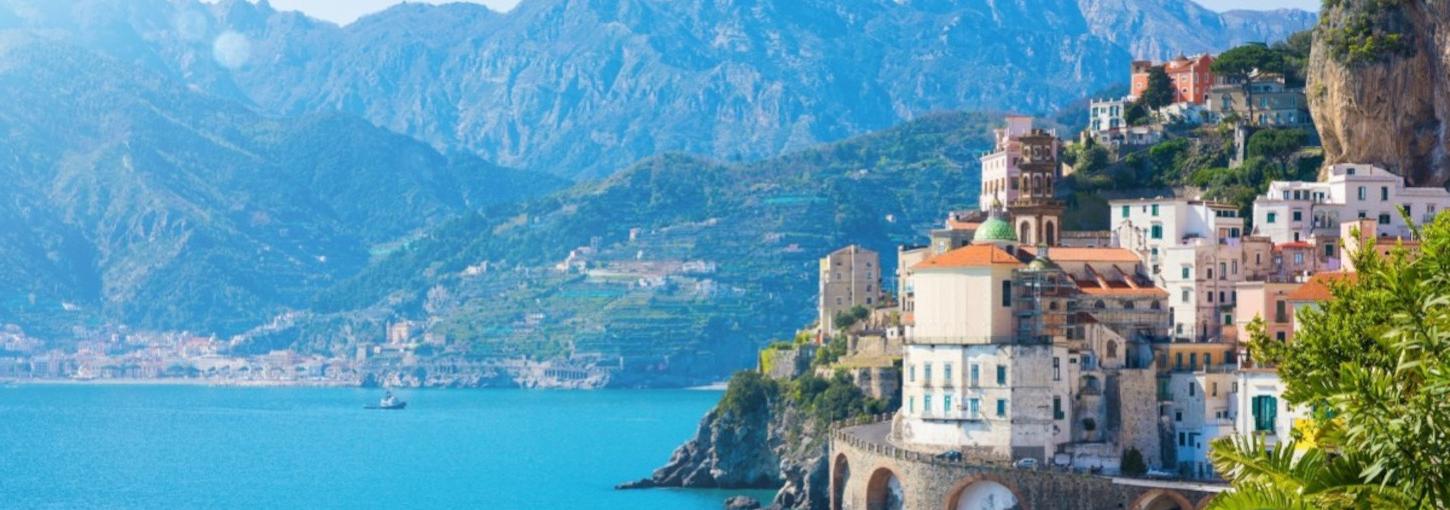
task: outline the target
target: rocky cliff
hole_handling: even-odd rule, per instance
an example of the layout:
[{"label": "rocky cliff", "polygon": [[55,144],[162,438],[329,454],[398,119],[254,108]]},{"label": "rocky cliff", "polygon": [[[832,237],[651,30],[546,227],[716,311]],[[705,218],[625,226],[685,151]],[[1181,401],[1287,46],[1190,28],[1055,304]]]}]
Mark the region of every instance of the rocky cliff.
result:
[{"label": "rocky cliff", "polygon": [[800,382],[775,382],[753,373],[737,375],[720,404],[702,419],[696,435],[677,449],[667,464],[655,471],[652,477],[618,486],[623,489],[666,487],[701,488],[780,488],[769,508],[778,509],[809,510],[827,508],[829,480],[828,460],[828,421],[812,410],[819,407],[803,403]]},{"label": "rocky cliff", "polygon": [[1344,0],[1327,3],[1316,31],[1308,71],[1308,100],[1325,149],[1326,164],[1346,162],[1373,163],[1407,177],[1413,185],[1444,185],[1450,176],[1446,122],[1450,120],[1450,33],[1450,2],[1419,0]]}]

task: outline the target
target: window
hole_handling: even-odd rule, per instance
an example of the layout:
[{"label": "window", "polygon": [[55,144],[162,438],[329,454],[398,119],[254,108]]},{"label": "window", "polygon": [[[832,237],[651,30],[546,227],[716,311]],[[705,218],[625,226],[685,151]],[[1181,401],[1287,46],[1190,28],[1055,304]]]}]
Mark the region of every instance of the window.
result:
[{"label": "window", "polygon": [[1191,268],[1190,266],[1183,266],[1181,272],[1181,278],[1186,279],[1190,278]]},{"label": "window", "polygon": [[923,410],[925,414],[930,414],[931,410],[931,396],[929,392],[923,396]]},{"label": "window", "polygon": [[1367,199],[1367,192],[1366,187],[1360,185],[1357,189],[1357,199],[1362,201]]},{"label": "window", "polygon": [[1292,222],[1301,222],[1303,218],[1302,211],[1297,209],[1292,211]]},{"label": "window", "polygon": [[1275,212],[1267,212],[1266,223],[1271,224],[1275,223],[1277,215]]},{"label": "window", "polygon": [[1160,215],[1159,214],[1159,205],[1157,204],[1152,204],[1151,207],[1151,215],[1155,217]]},{"label": "window", "polygon": [[1190,287],[1185,287],[1181,289],[1181,301],[1188,304],[1191,300],[1192,291]]},{"label": "window", "polygon": [[1161,224],[1152,224],[1150,233],[1152,239],[1163,239],[1163,228]]},{"label": "window", "polygon": [[1383,201],[1388,201],[1389,197],[1389,189],[1386,185],[1381,187],[1380,200]]},{"label": "window", "polygon": [[972,364],[970,367],[970,385],[975,387],[979,385],[979,369],[980,367],[976,364]]},{"label": "window", "polygon": [[1286,336],[1285,332],[1281,331],[1280,331],[1275,334],[1277,341],[1284,341],[1286,340]]},{"label": "window", "polygon": [[1277,399],[1272,396],[1263,395],[1252,398],[1252,412],[1254,419],[1255,432],[1270,432],[1274,431],[1277,412]]},{"label": "window", "polygon": [[[998,365],[996,368],[996,381],[998,385],[1003,386],[1007,385],[1007,367],[1004,365]],[[1056,365],[1056,360],[1053,364]]]},{"label": "window", "polygon": [[1225,280],[1228,273],[1227,268],[1227,264],[1223,262],[1220,262],[1219,267],[1219,280]]},{"label": "window", "polygon": [[915,396],[910,396],[912,397],[908,397],[908,413],[914,413],[915,405],[914,406],[915,400]]},{"label": "window", "polygon": [[1402,206],[1406,215],[1412,216],[1413,215],[1412,210],[1412,204],[1403,204]]},{"label": "window", "polygon": [[1294,255],[1294,261],[1296,265],[1302,265],[1304,262],[1304,252],[1295,252]]},{"label": "window", "polygon": [[996,399],[996,417],[1005,417],[1007,410],[1007,399]]},{"label": "window", "polygon": [[1323,247],[1325,248],[1324,253],[1326,257],[1334,257],[1334,246],[1331,244],[1327,244]]},{"label": "window", "polygon": [[1208,291],[1207,294],[1206,300],[1209,304],[1214,302],[1214,295],[1212,291]]},{"label": "window", "polygon": [[1060,364],[1060,358],[1054,356],[1052,365],[1053,369],[1053,381],[1061,381]]},{"label": "window", "polygon": [[944,380],[948,386],[952,385],[952,363],[945,363],[943,368],[944,376]]},{"label": "window", "polygon": [[1187,385],[1188,393],[1189,397],[1196,396],[1196,384],[1191,381]]},{"label": "window", "polygon": [[1001,282],[1002,293],[1001,302],[1003,307],[1010,307],[1012,304],[1012,299],[1011,295],[1012,289],[1012,284],[1010,280],[1005,280]]},{"label": "window", "polygon": [[949,413],[951,410],[952,394],[947,394],[943,396],[943,413]]},{"label": "window", "polygon": [[1378,223],[1381,225],[1386,225],[1390,224],[1390,215],[1386,213],[1381,213],[1378,217]]},{"label": "window", "polygon": [[1055,420],[1059,420],[1064,419],[1064,415],[1062,407],[1061,396],[1053,396],[1053,415]]},{"label": "window", "polygon": [[[1175,422],[1182,422],[1182,410],[1175,410]],[[1180,444],[1182,444],[1184,436],[1184,433],[1180,432]]]},{"label": "window", "polygon": [[1212,366],[1212,353],[1204,353],[1204,367],[1207,368]]},{"label": "window", "polygon": [[1216,382],[1212,382],[1211,385],[1211,396],[1216,397],[1218,396],[1218,383]]},{"label": "window", "polygon": [[1124,204],[1121,208],[1121,216],[1126,220],[1130,215],[1130,206]]},{"label": "window", "polygon": [[908,381],[911,382],[915,382],[916,378],[916,366],[912,364],[909,368]]},{"label": "window", "polygon": [[1362,210],[1358,212],[1358,218],[1361,219],[1366,219],[1367,217],[1367,212]]},{"label": "window", "polygon": [[1180,371],[1183,367],[1183,353],[1179,352],[1180,353],[1175,353],[1175,369]]},{"label": "window", "polygon": [[1213,268],[1211,267],[1206,269],[1206,279],[1213,279]]},{"label": "window", "polygon": [[980,417],[979,400],[978,398],[971,398],[968,402],[968,408],[969,416],[975,418]]},{"label": "window", "polygon": [[[1197,369],[1198,365],[1198,353],[1189,353],[1189,363],[1190,369]],[[1194,395],[1193,389],[1193,385],[1194,384],[1190,383],[1189,394],[1190,396]]]}]

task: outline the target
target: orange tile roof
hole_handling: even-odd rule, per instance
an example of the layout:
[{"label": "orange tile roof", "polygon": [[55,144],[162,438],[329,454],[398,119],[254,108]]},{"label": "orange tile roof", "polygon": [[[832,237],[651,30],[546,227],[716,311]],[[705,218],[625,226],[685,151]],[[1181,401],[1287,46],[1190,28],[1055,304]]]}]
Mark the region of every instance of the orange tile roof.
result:
[{"label": "orange tile roof", "polygon": [[1079,283],[1079,290],[1085,294],[1092,295],[1117,296],[1156,297],[1167,297],[1168,293],[1164,290],[1156,287],[1143,287],[1139,288],[1123,287],[1112,287],[1104,288],[1093,282],[1085,284]]},{"label": "orange tile roof", "polygon": [[973,222],[958,220],[954,218],[949,218],[947,221],[947,227],[952,230],[975,230],[980,226],[980,222]]},{"label": "orange tile roof", "polygon": [[[1061,262],[1067,261],[1074,262],[1090,262],[1135,263],[1141,262],[1139,257],[1130,250],[1119,248],[1067,247],[1053,247],[1048,250],[1048,258],[1054,261]],[[1022,247],[1023,251],[1036,255],[1037,247]]]},{"label": "orange tile roof", "polygon": [[1294,302],[1327,301],[1333,298],[1330,286],[1330,282],[1345,280],[1353,282],[1357,277],[1356,273],[1344,272],[1321,272],[1312,276],[1310,280],[1289,294],[1285,299]]},{"label": "orange tile roof", "polygon": [[1295,241],[1291,242],[1287,242],[1276,245],[1276,248],[1281,249],[1303,249],[1312,248],[1312,245],[1307,242],[1303,241]]},{"label": "orange tile roof", "polygon": [[955,249],[923,261],[912,267],[913,270],[985,266],[998,265],[1012,265],[1021,266],[1022,262],[996,245],[970,245]]}]

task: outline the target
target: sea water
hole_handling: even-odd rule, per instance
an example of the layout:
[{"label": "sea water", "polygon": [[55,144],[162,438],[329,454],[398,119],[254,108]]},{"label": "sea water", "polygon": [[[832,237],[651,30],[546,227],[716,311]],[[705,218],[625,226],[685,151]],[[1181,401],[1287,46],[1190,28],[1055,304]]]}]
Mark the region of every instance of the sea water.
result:
[{"label": "sea water", "polygon": [[674,448],[693,434],[699,419],[720,397],[717,391],[663,391],[421,390],[396,392],[409,405],[405,411],[363,410],[381,396],[377,390],[318,388],[252,388],[148,385],[21,385],[0,387],[0,508],[273,508],[720,509],[725,497],[743,493],[768,502],[770,492],[667,489],[616,491],[614,484],[641,478],[666,461]]}]

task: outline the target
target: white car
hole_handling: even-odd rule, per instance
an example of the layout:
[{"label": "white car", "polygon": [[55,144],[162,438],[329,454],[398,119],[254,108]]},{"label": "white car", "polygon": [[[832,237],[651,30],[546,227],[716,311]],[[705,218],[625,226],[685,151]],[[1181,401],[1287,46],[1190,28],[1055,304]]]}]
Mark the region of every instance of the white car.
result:
[{"label": "white car", "polygon": [[1022,458],[1015,461],[1013,465],[1017,468],[1022,469],[1036,469],[1039,464],[1038,459],[1034,458]]}]

